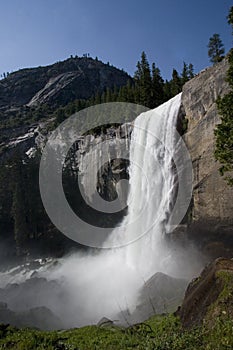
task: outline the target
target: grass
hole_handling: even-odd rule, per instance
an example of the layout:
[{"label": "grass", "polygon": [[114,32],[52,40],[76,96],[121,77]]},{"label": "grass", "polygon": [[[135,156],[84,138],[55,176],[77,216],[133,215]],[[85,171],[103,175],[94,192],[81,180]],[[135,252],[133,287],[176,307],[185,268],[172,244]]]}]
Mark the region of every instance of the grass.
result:
[{"label": "grass", "polygon": [[225,316],[217,318],[214,326],[211,330],[204,327],[190,330],[183,330],[180,323],[179,319],[172,315],[166,316],[155,316],[143,323],[126,328],[121,328],[113,326],[106,327],[90,326],[64,331],[54,331],[48,332],[31,329],[19,329],[9,326],[0,326],[0,349],[29,350],[39,349],[58,350],[121,350],[125,349],[148,350],[208,350],[222,350],[233,349],[233,321]]}]

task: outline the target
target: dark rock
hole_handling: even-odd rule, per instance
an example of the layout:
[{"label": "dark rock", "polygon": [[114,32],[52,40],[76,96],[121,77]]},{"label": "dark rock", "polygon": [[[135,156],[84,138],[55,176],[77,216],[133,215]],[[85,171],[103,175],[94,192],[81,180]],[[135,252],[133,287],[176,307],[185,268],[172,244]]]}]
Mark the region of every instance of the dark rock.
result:
[{"label": "dark rock", "polygon": [[210,327],[214,319],[223,313],[227,314],[231,317],[233,317],[233,300],[232,296],[233,290],[233,260],[229,259],[219,258],[208,265],[203,271],[200,276],[192,281],[189,285],[186,291],[184,300],[181,307],[175,313],[179,316],[184,327],[188,327],[198,326],[204,323]]}]

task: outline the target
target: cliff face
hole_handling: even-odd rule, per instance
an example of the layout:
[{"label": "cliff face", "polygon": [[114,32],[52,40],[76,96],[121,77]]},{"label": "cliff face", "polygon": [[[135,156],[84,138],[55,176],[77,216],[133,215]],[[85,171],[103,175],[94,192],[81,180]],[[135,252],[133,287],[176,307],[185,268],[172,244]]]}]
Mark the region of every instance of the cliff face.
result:
[{"label": "cliff face", "polygon": [[214,130],[216,126],[220,121],[220,116],[217,111],[216,100],[218,96],[222,96],[230,90],[225,80],[228,67],[228,60],[224,60],[217,65],[203,71],[185,85],[183,89],[182,102],[184,112],[188,121],[188,127],[187,132],[183,137],[190,153],[193,165],[193,174],[194,178],[193,189],[193,201],[190,211],[191,223],[188,232],[190,236],[205,246],[205,249],[212,255],[217,255],[222,252],[225,255],[231,251],[233,244],[233,188],[229,187],[223,177],[221,177],[218,171],[220,164],[214,160],[214,155],[215,141]]}]

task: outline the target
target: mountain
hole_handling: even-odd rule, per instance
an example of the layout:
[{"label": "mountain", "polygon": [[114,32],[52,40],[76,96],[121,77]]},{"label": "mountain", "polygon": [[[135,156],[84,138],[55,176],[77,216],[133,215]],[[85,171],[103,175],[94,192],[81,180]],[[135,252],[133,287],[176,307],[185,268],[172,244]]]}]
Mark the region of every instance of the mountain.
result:
[{"label": "mountain", "polygon": [[47,103],[54,106],[67,104],[67,103],[76,99],[88,99],[97,92],[101,93],[107,88],[119,87],[127,84],[131,77],[123,71],[102,62],[96,59],[95,60],[89,57],[72,57],[64,61],[58,62],[50,66],[25,69],[9,74],[9,76],[0,81],[0,111],[10,107],[19,107],[25,105],[32,107],[43,103]]}]

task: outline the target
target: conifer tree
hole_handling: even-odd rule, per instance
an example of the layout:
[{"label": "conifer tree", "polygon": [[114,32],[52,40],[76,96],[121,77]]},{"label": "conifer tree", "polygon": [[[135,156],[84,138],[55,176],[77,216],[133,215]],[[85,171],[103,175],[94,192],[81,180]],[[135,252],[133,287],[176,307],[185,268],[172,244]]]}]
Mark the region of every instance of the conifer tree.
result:
[{"label": "conifer tree", "polygon": [[183,86],[189,79],[189,70],[188,66],[184,61],[183,63],[183,68],[181,76],[181,81]]},{"label": "conifer tree", "polygon": [[194,67],[192,63],[190,63],[188,67],[188,75],[189,79],[192,79],[194,76]]},{"label": "conifer tree", "polygon": [[171,92],[172,96],[174,96],[178,94],[180,91],[181,93],[182,86],[182,82],[181,78],[178,73],[177,70],[173,69],[171,84]]},{"label": "conifer tree", "polygon": [[150,67],[145,53],[143,50],[141,57],[141,62],[140,60],[137,64],[137,69],[134,76],[135,84],[136,102],[140,104],[145,106],[150,107],[152,99],[151,90],[151,84],[152,84]]},{"label": "conifer tree", "polygon": [[169,100],[172,96],[171,87],[171,82],[167,80],[166,80],[164,84],[163,92],[164,94],[164,101],[165,101]]},{"label": "conifer tree", "polygon": [[227,16],[228,21],[228,25],[229,23],[232,27],[232,31],[233,29],[233,6],[232,6],[229,11],[228,18]]},{"label": "conifer tree", "polygon": [[216,34],[216,33],[209,39],[208,48],[208,55],[212,63],[215,64],[221,61],[224,57],[225,50],[221,39],[219,34]]},{"label": "conifer tree", "polygon": [[152,99],[151,106],[149,107],[153,108],[158,106],[164,102],[164,82],[161,76],[161,74],[159,68],[156,67],[155,63],[152,63]]}]

